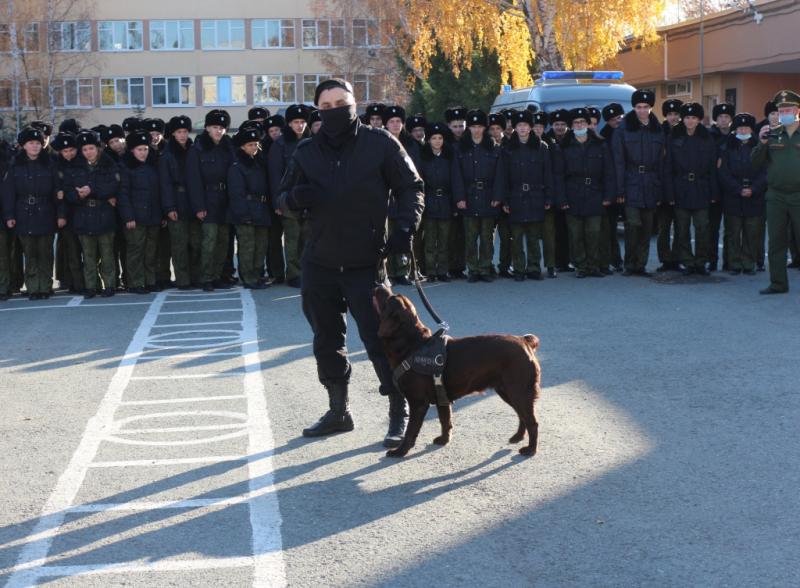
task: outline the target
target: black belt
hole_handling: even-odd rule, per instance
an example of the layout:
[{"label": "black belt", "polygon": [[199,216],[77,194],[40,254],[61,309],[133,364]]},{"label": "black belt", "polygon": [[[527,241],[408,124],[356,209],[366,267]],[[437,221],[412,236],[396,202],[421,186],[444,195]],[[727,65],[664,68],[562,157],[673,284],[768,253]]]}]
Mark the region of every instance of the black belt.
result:
[{"label": "black belt", "polygon": [[434,190],[432,189],[429,193],[436,196],[443,196],[447,194],[447,192],[442,188],[438,188]]},{"label": "black belt", "polygon": [[654,171],[654,169],[653,168],[646,165],[639,165],[637,166],[629,166],[629,169],[631,169],[638,172],[639,174],[643,174]]},{"label": "black belt", "polygon": [[267,202],[267,196],[265,195],[260,195],[248,194],[245,196],[246,200],[253,201],[258,201],[263,203]]},{"label": "black belt", "polygon": [[589,177],[574,175],[572,175],[568,177],[575,179],[580,180],[584,183],[583,184],[588,186],[593,184],[593,178]]},{"label": "black belt", "polygon": [[21,198],[29,205],[34,205],[38,203],[43,203],[47,201],[50,197],[44,196],[26,195]]},{"label": "black belt", "polygon": [[90,199],[85,201],[87,207],[97,207],[99,203],[96,199]]},{"label": "black belt", "polygon": [[486,183],[482,180],[477,180],[473,182],[473,186],[478,190],[484,190],[485,184]]},{"label": "black belt", "polygon": [[222,182],[217,182],[219,183],[209,184],[205,186],[206,191],[224,191],[228,188],[227,187],[226,183]]},{"label": "black belt", "polygon": [[520,187],[522,192],[528,192],[532,190],[533,189],[539,190],[543,189],[543,185],[534,185],[527,183],[522,183]]},{"label": "black belt", "polygon": [[693,182],[697,180],[705,179],[708,177],[704,175],[699,175],[693,172],[692,172],[685,174],[684,178],[690,182]]}]

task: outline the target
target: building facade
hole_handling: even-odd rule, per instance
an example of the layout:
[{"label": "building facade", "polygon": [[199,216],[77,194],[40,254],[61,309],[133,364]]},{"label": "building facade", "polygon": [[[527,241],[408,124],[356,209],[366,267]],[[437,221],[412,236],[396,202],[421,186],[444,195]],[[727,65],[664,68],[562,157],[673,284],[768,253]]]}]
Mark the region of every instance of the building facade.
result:
[{"label": "building facade", "polygon": [[764,104],[781,89],[788,88],[800,91],[800,42],[797,35],[800,30],[800,2],[793,0],[768,0],[753,3],[755,10],[732,9],[710,15],[704,19],[695,19],[660,28],[658,42],[643,48],[626,47],[608,67],[624,71],[625,81],[636,87],[653,91],[657,97],[657,104],[669,98],[703,103],[708,117],[714,104],[730,101],[739,112],[750,112],[758,119],[762,117]]},{"label": "building facade", "polygon": [[12,32],[10,24],[0,25],[0,66],[7,75],[0,74],[0,115],[13,122],[12,112],[22,110],[26,119],[76,117],[86,126],[113,123],[132,115],[166,119],[183,112],[199,124],[208,108],[228,109],[235,124],[246,119],[247,108],[258,104],[275,113],[296,102],[312,103],[316,83],[332,75],[345,75],[353,82],[359,102],[386,99],[391,78],[388,68],[394,67],[390,52],[381,46],[376,22],[367,18],[320,17],[318,4],[312,0],[229,1],[193,0],[140,0],[134,3],[101,1],[76,5],[70,13],[50,19],[21,13]]}]

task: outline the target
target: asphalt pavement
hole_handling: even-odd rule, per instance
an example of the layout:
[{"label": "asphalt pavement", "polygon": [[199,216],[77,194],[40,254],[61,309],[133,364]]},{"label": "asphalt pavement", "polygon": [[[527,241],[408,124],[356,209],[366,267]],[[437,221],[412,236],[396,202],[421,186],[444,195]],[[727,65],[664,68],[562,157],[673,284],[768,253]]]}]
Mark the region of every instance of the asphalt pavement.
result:
[{"label": "asphalt pavement", "polygon": [[[453,441],[443,449],[432,444],[439,426],[433,409],[411,454],[399,461],[383,457],[387,406],[352,322],[348,342],[354,365],[351,392],[356,431],[319,440],[305,440],[299,433],[326,410],[326,395],[317,381],[310,330],[301,313],[299,291],[280,285],[261,291],[177,292],[89,300],[63,295],[35,303],[17,298],[0,306],[0,585],[11,586],[502,586],[798,586],[800,542],[799,392],[800,272],[790,272],[793,291],[784,296],[758,296],[768,279],[717,273],[706,279],[659,273],[652,279],[617,276],[579,280],[568,274],[546,281],[429,284],[426,293],[455,336],[489,333],[537,334],[543,374],[538,455],[523,459],[506,441],[516,428],[516,415],[492,391],[455,402]],[[398,287],[418,305],[422,317],[432,326],[413,288]]]}]

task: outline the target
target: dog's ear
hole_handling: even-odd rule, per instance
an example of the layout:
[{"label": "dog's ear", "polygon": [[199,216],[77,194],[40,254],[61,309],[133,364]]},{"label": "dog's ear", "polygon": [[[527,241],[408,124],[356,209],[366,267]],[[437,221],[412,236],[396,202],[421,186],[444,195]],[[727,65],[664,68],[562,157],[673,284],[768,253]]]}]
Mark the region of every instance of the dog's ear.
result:
[{"label": "dog's ear", "polygon": [[379,323],[378,336],[384,338],[395,336],[397,332],[401,327],[402,316],[406,314],[399,310],[396,296],[392,296],[385,300],[381,308],[379,300],[375,300],[379,303],[375,306],[379,308]]}]

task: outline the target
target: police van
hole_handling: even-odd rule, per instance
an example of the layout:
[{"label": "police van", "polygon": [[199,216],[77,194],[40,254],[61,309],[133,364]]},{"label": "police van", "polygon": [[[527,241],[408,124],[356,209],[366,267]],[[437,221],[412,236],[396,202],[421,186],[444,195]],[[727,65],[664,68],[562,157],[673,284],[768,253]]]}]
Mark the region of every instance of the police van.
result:
[{"label": "police van", "polygon": [[[621,104],[626,112],[631,109],[630,100],[635,88],[623,82],[623,71],[544,71],[531,87],[513,90],[507,87],[495,100],[489,112],[494,113],[508,109],[523,110],[532,105],[536,111],[551,112],[561,108],[568,109],[591,106],[601,109],[612,101]],[[604,125],[601,119],[600,126]]]}]

